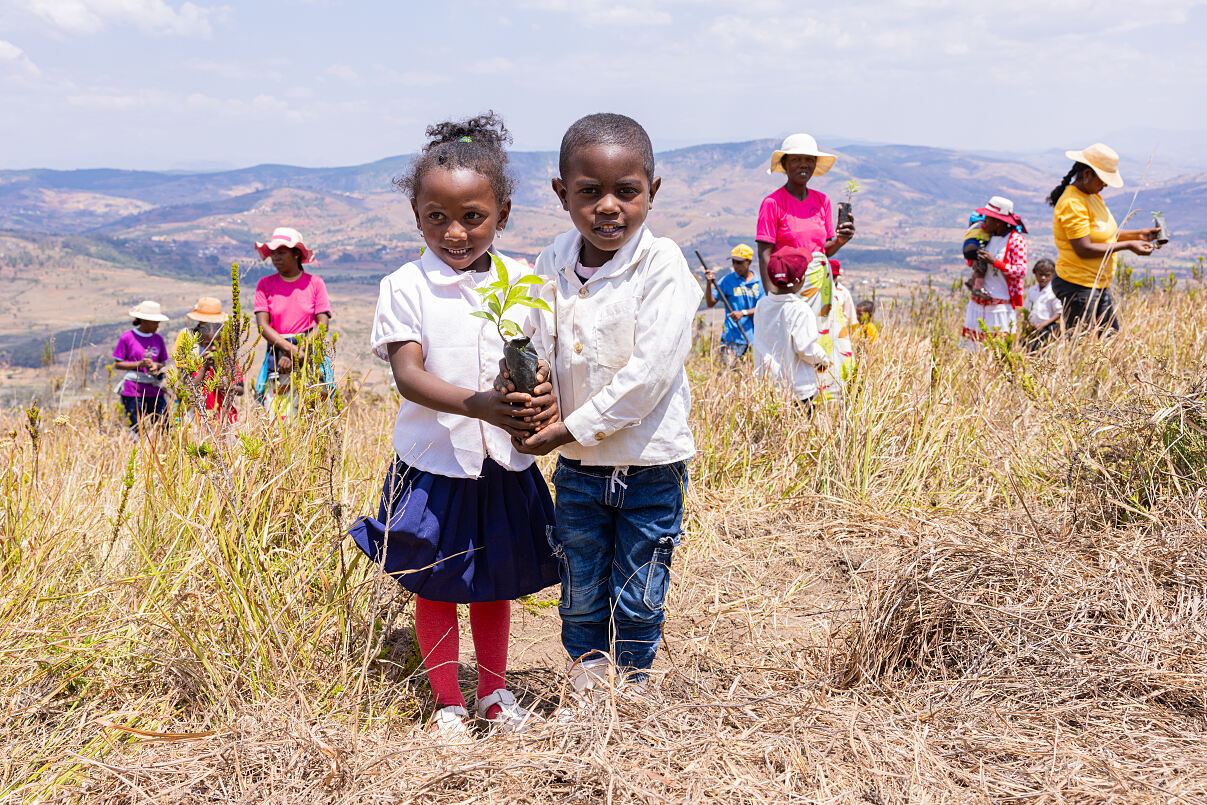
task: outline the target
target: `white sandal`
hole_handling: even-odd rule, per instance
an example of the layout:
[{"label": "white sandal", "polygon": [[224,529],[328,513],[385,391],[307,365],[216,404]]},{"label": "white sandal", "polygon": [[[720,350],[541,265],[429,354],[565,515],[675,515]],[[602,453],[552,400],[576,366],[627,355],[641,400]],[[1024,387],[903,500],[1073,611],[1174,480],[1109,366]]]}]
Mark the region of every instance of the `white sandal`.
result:
[{"label": "white sandal", "polygon": [[468,714],[466,708],[459,706],[448,706],[435,711],[429,723],[429,734],[439,742],[447,744],[463,744],[472,741],[466,721]]},{"label": "white sandal", "polygon": [[[501,688],[477,701],[476,707],[479,717],[487,721],[492,728],[504,733],[514,733],[524,731],[540,718],[536,714],[520,706],[512,693],[505,689]],[[488,718],[487,713],[498,704],[500,711],[494,718]]]}]

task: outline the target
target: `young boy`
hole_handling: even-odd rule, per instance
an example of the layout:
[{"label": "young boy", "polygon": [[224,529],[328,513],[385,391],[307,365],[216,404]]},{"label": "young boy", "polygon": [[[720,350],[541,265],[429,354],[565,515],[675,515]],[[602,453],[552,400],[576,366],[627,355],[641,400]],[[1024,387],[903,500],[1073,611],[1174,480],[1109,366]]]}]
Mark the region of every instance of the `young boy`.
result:
[{"label": "young boy", "polygon": [[826,369],[827,353],[818,342],[820,336],[816,316],[806,300],[799,296],[812,258],[811,252],[802,248],[784,247],[775,252],[770,259],[767,273],[772,285],[755,306],[753,348],[755,368],[777,383],[791,389],[796,399],[810,406],[818,391],[817,371]]},{"label": "young boy", "polygon": [[1063,309],[1060,299],[1055,296],[1050,284],[1055,274],[1055,266],[1052,260],[1044,258],[1037,261],[1032,269],[1036,280],[1036,285],[1029,289],[1023,306],[1028,312],[1028,319],[1035,332],[1028,341],[1028,349],[1036,349],[1054,335],[1059,332]]},{"label": "young boy", "polygon": [[[717,282],[714,272],[709,269],[705,271],[705,303],[710,309],[722,301],[727,313],[721,340],[721,348],[726,365],[732,368],[748,351],[753,330],[753,309],[762,292],[760,280],[756,273],[752,271],[753,249],[745,243],[740,243],[731,252],[732,271]],[[714,284],[718,293],[716,297],[713,293]]]},{"label": "young boy", "polygon": [[875,303],[872,299],[863,299],[856,306],[856,314],[858,323],[854,328],[853,332],[856,340],[862,341],[868,344],[875,343],[879,335],[878,328],[874,321]]},{"label": "young boy", "polygon": [[562,420],[528,437],[519,449],[540,455],[561,448],[554,474],[556,529],[550,537],[560,563],[562,638],[575,690],[588,705],[612,663],[633,682],[642,683],[659,647],[672,553],[680,538],[687,462],[696,449],[688,421],[691,399],[684,365],[691,346],[693,322],[702,294],[679,247],[670,239],[656,237],[643,225],[660,185],[649,136],[636,121],[618,114],[592,114],[572,124],[560,144],[559,173],[551,185],[576,228],[557,237],[538,257],[535,272],[550,280],[541,291],[556,315],[533,311],[534,346],[549,359]]}]

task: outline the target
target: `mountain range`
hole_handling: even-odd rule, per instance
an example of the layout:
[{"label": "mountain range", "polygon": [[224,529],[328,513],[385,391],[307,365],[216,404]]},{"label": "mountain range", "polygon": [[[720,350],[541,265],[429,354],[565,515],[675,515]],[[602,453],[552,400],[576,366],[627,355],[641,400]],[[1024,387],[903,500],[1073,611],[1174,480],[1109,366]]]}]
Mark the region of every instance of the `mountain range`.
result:
[{"label": "mountain range", "polygon": [[[392,186],[411,158],[405,154],[357,166],[322,168],[270,165],[214,172],[161,172],[98,169],[62,171],[40,169],[0,171],[0,312],[8,313],[0,327],[0,351],[19,364],[30,360],[31,349],[51,333],[75,328],[111,326],[125,319],[121,307],[157,295],[169,309],[185,309],[202,291],[221,296],[233,260],[250,269],[244,284],[249,289],[263,270],[250,247],[280,225],[298,227],[318,253],[322,272],[336,295],[374,299],[376,280],[416,254],[421,244],[408,199]],[[1050,236],[1050,209],[1043,200],[1065,171],[1060,154],[989,155],[928,147],[858,143],[835,146],[839,158],[833,170],[811,183],[837,201],[845,199],[848,180],[860,185],[853,199],[858,235],[839,255],[852,282],[888,290],[938,274],[947,282],[961,267],[960,242],[970,211],[993,195],[1010,196],[1029,227],[1032,255],[1054,254]],[[658,154],[658,172],[664,180],[649,222],[654,231],[674,238],[689,256],[697,249],[717,265],[724,264],[733,244],[752,241],[760,200],[783,181],[766,173],[775,140],[690,146]],[[1106,197],[1121,222],[1130,208],[1141,211],[1128,225],[1146,226],[1151,209],[1163,211],[1175,238],[1150,264],[1161,271],[1180,270],[1207,248],[1207,174],[1164,166],[1137,191],[1131,186]],[[548,185],[556,171],[555,152],[512,152],[511,163],[516,180],[511,225],[498,242],[503,252],[530,259],[569,222]]]}]

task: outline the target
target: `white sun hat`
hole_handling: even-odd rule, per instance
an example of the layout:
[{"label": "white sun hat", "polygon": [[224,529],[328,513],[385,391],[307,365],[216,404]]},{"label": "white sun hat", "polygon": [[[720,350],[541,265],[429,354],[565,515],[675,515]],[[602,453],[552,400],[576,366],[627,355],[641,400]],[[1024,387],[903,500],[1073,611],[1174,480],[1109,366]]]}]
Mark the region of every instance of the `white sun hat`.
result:
[{"label": "white sun hat", "polygon": [[1107,186],[1114,188],[1122,187],[1124,183],[1123,179],[1118,170],[1119,162],[1119,156],[1117,152],[1105,144],[1095,143],[1080,151],[1072,150],[1065,152],[1066,157],[1075,161],[1090,166]]},{"label": "white sun hat", "polygon": [[168,317],[162,314],[161,305],[154,301],[144,300],[129,311],[129,317],[150,321],[163,322],[168,321]]},{"label": "white sun hat", "polygon": [[820,151],[814,137],[804,133],[798,133],[789,136],[783,142],[780,149],[773,151],[769,173],[780,172],[785,172],[782,163],[783,157],[787,155],[806,155],[818,157],[813,176],[820,176],[829,171],[836,161],[836,155]]}]

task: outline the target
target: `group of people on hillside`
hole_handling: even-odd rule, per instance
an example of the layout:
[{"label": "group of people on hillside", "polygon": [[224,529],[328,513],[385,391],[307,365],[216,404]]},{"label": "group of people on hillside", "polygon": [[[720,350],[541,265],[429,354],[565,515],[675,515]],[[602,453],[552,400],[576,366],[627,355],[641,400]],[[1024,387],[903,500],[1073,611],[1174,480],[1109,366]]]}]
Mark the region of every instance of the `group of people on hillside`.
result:
[{"label": "group of people on hillside", "polygon": [[1119,330],[1119,323],[1110,289],[1115,273],[1115,253],[1126,251],[1142,256],[1152,254],[1161,230],[1157,227],[1121,231],[1100,195],[1103,188],[1123,186],[1117,152],[1099,142],[1084,149],[1065,152],[1075,163],[1047,198],[1053,209],[1053,234],[1058,256],[1056,262],[1043,257],[1031,269],[1037,283],[1023,295],[1028,263],[1026,229],[1011,200],[997,195],[971,215],[962,253],[972,271],[966,283],[970,293],[961,333],[961,346],[976,350],[986,339],[1019,331],[1018,310],[1025,311],[1028,328],[1027,349],[1038,349],[1063,330]]},{"label": "group of people on hillside", "polygon": [[[136,433],[151,425],[167,425],[169,418],[167,373],[186,341],[187,332],[198,367],[191,372],[205,410],[227,424],[236,422],[239,414],[232,398],[245,394],[244,380],[238,370],[222,371],[214,361],[219,334],[229,321],[217,297],[202,297],[185,316],[188,325],[178,333],[171,351],[158,329],[168,318],[156,301],[144,300],[129,311],[134,327],[120,336],[113,353],[115,371],[124,372],[118,387],[128,425]],[[313,251],[306,247],[299,232],[282,226],[265,242],[256,242],[255,249],[263,260],[271,259],[276,272],[257,281],[254,303],[255,320],[267,348],[254,387],[257,397],[277,417],[289,417],[296,398],[291,378],[296,364],[302,359],[300,339],[330,321],[331,309],[324,281],[303,267],[315,263]],[[314,381],[319,384],[333,384],[334,374],[330,360],[322,360],[316,368]]]},{"label": "group of people on hillside", "polygon": [[[511,220],[513,182],[506,148],[511,136],[494,113],[428,127],[428,142],[397,184],[408,196],[425,245],[419,256],[381,280],[369,346],[388,365],[401,398],[377,515],[358,518],[349,532],[359,549],[415,596],[415,633],[436,706],[427,730],[439,741],[469,740],[469,707],[458,682],[458,605],[466,604],[478,668],[475,713],[492,731],[520,731],[539,716],[521,705],[505,684],[512,600],[560,583],[561,642],[566,653],[570,698],[553,717],[569,722],[588,716],[609,692],[640,693],[660,645],[670,566],[681,537],[685,495],[695,444],[689,421],[691,394],[685,368],[699,304],[723,301],[728,313],[721,344],[735,360],[746,353],[808,409],[831,385],[837,394],[853,338],[876,339],[870,304],[844,299],[836,253],[855,236],[852,215],[835,224],[828,197],[807,185],[836,161],[807,135],[793,135],[772,156],[770,168],[787,179],[760,207],[756,235],[759,277],[751,271],[756,250],[741,244],[732,251],[734,273],[717,281],[710,272],[703,292],[675,241],[653,234],[645,222],[661,186],[650,139],[641,124],[621,114],[590,114],[570,124],[562,139],[552,189],[572,225],[541,251],[534,268],[500,253],[495,240]],[[257,285],[256,318],[267,345],[265,376],[287,372],[299,358],[298,338],[329,321],[330,309],[322,281],[303,269],[314,257],[293,230],[279,230],[257,249],[278,271]],[[1065,307],[1101,317],[1104,289],[1067,267],[1119,248],[1095,194],[1101,165],[1087,148],[1084,171],[1072,171],[1058,194],[1056,216],[1068,241],[1050,284]],[[980,321],[998,322],[991,306],[1022,301],[1018,265],[1025,265],[1025,231],[1004,198],[980,210],[971,258],[979,262]],[[504,362],[503,312],[483,302],[503,288],[534,287],[513,324],[539,356],[535,385],[518,390]],[[168,355],[154,323],[165,319],[153,303],[142,303],[135,328],[114,353],[137,385],[161,368]],[[557,450],[551,492],[534,460]],[[1052,325],[1052,302],[1034,307]],[[1133,248],[1139,254],[1151,239],[1141,231]]]}]

